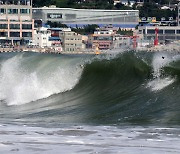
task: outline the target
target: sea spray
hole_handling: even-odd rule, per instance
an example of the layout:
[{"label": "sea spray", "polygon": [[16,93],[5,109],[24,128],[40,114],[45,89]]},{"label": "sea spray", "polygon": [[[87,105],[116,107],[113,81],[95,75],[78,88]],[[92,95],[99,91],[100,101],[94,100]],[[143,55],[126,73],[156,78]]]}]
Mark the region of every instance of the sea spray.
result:
[{"label": "sea spray", "polygon": [[[75,86],[79,79],[83,68],[79,66],[81,62],[79,61],[73,65],[69,65],[65,63],[58,66],[58,59],[51,56],[51,60],[49,62],[48,58],[44,60],[33,68],[29,68],[28,61],[30,61],[31,57],[26,57],[21,54],[13,57],[4,61],[2,64],[0,72],[0,100],[4,100],[9,105],[18,105],[26,103],[40,99],[45,98],[53,94],[55,94],[70,90]],[[54,58],[54,65],[52,61],[53,57]]]},{"label": "sea spray", "polygon": [[168,64],[173,61],[173,60],[172,56],[168,55],[168,53],[155,53],[153,57],[152,63],[153,71],[153,77],[154,79],[150,81],[147,85],[147,87],[150,87],[152,91],[157,91],[162,89],[173,83],[175,80],[174,78],[168,77],[163,77],[162,75],[163,67],[168,66],[166,65],[170,65]]}]

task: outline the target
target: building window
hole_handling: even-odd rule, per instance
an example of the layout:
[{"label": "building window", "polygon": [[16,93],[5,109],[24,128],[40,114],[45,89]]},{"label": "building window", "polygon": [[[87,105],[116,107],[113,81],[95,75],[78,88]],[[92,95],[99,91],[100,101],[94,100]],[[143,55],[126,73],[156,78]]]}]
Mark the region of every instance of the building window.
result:
[{"label": "building window", "polygon": [[32,25],[30,24],[22,24],[22,29],[32,29]]},{"label": "building window", "polygon": [[6,32],[0,32],[0,37],[8,37],[8,33]]},{"label": "building window", "polygon": [[171,40],[175,39],[175,36],[165,36],[165,39],[169,40],[167,39]]},{"label": "building window", "polygon": [[8,9],[8,14],[18,14],[18,9]]},{"label": "building window", "polygon": [[22,37],[32,37],[32,32],[23,32],[22,35]]},{"label": "building window", "polygon": [[177,34],[180,34],[180,30],[177,30]]},{"label": "building window", "polygon": [[155,34],[155,30],[153,30],[149,29],[148,31],[147,29],[147,34]]},{"label": "building window", "polygon": [[163,34],[163,30],[159,30],[158,33],[159,34]]},{"label": "building window", "polygon": [[0,8],[0,14],[5,14],[6,13],[6,9],[2,8]]},{"label": "building window", "polygon": [[175,34],[175,30],[165,30],[165,34]]},{"label": "building window", "polygon": [[0,29],[7,29],[8,27],[8,25],[6,24],[0,24]]},{"label": "building window", "polygon": [[98,37],[96,36],[95,35],[94,40],[98,40]]},{"label": "building window", "polygon": [[10,24],[10,29],[20,29],[20,25],[18,24]]},{"label": "building window", "polygon": [[10,32],[10,37],[20,37],[20,32]]},{"label": "building window", "polygon": [[[110,37],[106,36],[100,36],[99,35],[98,40],[109,40],[107,41],[111,40],[112,40],[112,39],[111,35]],[[79,38],[78,40],[80,40]]]},{"label": "building window", "polygon": [[30,14],[30,10],[28,9],[20,9],[20,13],[23,14]]}]

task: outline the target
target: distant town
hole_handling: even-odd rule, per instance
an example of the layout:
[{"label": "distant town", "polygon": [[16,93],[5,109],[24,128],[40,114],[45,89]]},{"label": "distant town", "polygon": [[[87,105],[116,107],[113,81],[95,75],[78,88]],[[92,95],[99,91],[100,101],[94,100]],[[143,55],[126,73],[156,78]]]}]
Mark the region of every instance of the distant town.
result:
[{"label": "distant town", "polygon": [[[59,5],[51,5],[51,1],[49,2],[49,6],[40,6],[40,1],[24,0],[0,0],[0,52],[17,51],[53,52],[58,53],[64,52],[71,53],[83,52],[86,53],[96,51],[104,51],[116,48],[129,47],[136,49],[137,48],[150,47],[162,44],[166,44],[180,40],[180,4],[178,0],[144,1],[146,0],[114,0],[102,2],[105,8],[97,7],[95,2],[100,2],[100,1],[87,0],[71,1],[66,1],[62,7],[58,7],[63,1],[55,2]],[[65,7],[68,3],[70,7]]]}]

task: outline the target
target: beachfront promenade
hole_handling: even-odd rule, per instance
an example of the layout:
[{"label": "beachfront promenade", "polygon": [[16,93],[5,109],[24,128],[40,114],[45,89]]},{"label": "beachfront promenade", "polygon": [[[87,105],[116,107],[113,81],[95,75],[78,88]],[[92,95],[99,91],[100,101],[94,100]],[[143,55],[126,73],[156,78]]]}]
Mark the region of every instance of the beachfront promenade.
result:
[{"label": "beachfront promenade", "polygon": [[[0,53],[17,52],[29,52],[42,53],[59,54],[77,54],[90,54],[95,55],[99,54],[112,53],[107,50],[103,50],[91,49],[85,49],[82,51],[70,51],[70,52],[58,50],[60,49],[57,47],[43,47],[45,48],[38,47],[20,46],[14,46],[12,47],[0,47]],[[137,51],[155,52],[167,51],[170,52],[178,52],[179,54],[180,48],[180,41],[174,41],[173,43],[166,45],[160,45],[148,47],[138,47],[135,49],[131,48],[132,50]],[[113,52],[113,48],[111,51]],[[128,49],[130,48],[126,48]],[[130,50],[126,50],[128,51]]]},{"label": "beachfront promenade", "polygon": [[60,54],[96,54],[98,53],[93,50],[78,51],[74,52],[69,52],[59,51],[58,49],[54,48],[47,48],[49,47],[45,48],[35,47],[36,48],[32,47],[34,48],[30,47],[19,46],[15,47],[0,47],[0,53],[16,52],[32,52],[41,53],[45,53]]}]

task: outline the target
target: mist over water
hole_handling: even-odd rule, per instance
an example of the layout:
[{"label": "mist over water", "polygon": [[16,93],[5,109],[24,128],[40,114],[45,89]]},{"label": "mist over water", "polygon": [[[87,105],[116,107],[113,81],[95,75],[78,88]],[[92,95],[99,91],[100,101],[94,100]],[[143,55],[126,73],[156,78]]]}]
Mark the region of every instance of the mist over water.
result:
[{"label": "mist over water", "polygon": [[[52,152],[56,152],[61,149],[65,153],[91,153],[95,152],[104,153],[131,153],[133,152],[138,153],[142,150],[147,153],[180,153],[179,145],[180,105],[179,83],[180,75],[180,57],[178,53],[162,52],[145,52],[126,51],[97,55],[55,55],[32,53],[0,53],[0,135],[2,139],[0,146],[3,147],[0,152],[11,152],[20,153],[28,152],[35,153],[37,150],[44,153]],[[70,144],[73,147],[69,148]]]},{"label": "mist over water", "polygon": [[75,62],[72,60],[67,62],[61,58],[53,57],[54,56],[46,57],[41,60],[40,55],[34,56],[36,55],[26,56],[22,55],[17,55],[4,61],[1,63],[0,78],[0,87],[2,87],[0,93],[0,99],[5,101],[9,105],[19,105],[31,102],[40,99],[49,97],[51,95],[59,93],[70,90],[75,86],[79,79],[82,71],[81,66],[79,68],[80,62]]},{"label": "mist over water", "polygon": [[[175,78],[171,78],[170,76],[165,76],[167,75],[162,76],[163,67],[167,66],[172,62],[174,62],[175,57],[172,57],[174,56],[167,54],[169,53],[155,53],[152,60],[153,74],[153,80],[148,83],[147,87],[149,87],[153,90],[152,91],[160,90],[171,84],[175,81]],[[178,60],[177,57],[176,60]]]}]

